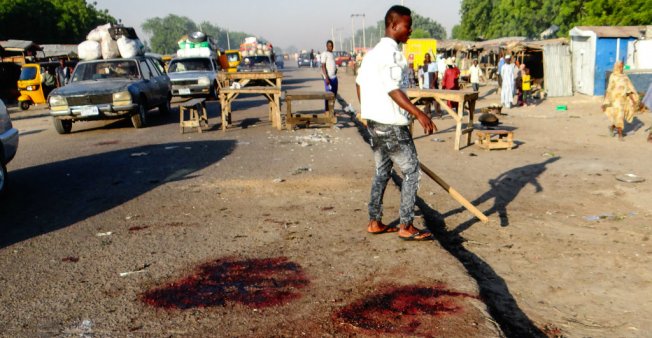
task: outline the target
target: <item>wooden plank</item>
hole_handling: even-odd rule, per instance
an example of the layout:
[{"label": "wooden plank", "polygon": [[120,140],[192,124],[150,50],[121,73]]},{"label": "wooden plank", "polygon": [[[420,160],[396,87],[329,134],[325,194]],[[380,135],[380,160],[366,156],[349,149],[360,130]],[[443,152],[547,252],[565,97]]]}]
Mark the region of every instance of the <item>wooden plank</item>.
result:
[{"label": "wooden plank", "polygon": [[180,106],[190,108],[188,107],[192,107],[198,104],[202,104],[204,103],[206,99],[204,98],[193,98],[193,99],[180,103]]},{"label": "wooden plank", "polygon": [[286,101],[289,100],[326,100],[326,99],[330,100],[335,98],[334,94],[331,92],[307,91],[285,91],[285,97]]},{"label": "wooden plank", "polygon": [[275,94],[280,95],[281,91],[280,88],[264,86],[252,86],[248,87],[245,87],[237,89],[233,88],[224,88],[220,91],[226,94]]},{"label": "wooden plank", "polygon": [[452,197],[484,223],[488,222],[487,216],[485,215],[473,205],[451,186],[438,176],[431,170],[422,163],[419,163],[421,170],[428,176],[432,179],[445,190],[449,193],[451,197]]}]

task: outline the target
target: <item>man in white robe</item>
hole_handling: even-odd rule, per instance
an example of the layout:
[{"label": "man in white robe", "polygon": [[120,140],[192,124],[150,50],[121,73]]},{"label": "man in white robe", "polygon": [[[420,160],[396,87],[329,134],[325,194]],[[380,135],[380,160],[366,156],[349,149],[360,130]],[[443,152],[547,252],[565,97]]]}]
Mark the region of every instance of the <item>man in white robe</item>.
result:
[{"label": "man in white robe", "polygon": [[501,98],[501,102],[502,106],[507,108],[507,109],[511,108],[512,103],[514,95],[514,91],[515,87],[514,78],[516,72],[516,68],[511,62],[511,55],[508,54],[505,58],[505,64],[501,67],[500,74],[502,79]]}]

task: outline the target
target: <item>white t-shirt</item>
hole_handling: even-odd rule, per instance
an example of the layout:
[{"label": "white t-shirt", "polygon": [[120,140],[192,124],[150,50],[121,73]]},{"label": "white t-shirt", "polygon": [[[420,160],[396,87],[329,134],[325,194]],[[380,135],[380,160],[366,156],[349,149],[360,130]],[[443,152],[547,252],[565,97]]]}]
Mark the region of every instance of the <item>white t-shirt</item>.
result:
[{"label": "white t-shirt", "polygon": [[370,51],[364,57],[355,82],[360,86],[361,114],[362,118],[385,124],[398,125],[408,125],[409,121],[407,112],[401,108],[389,95],[391,91],[404,88],[405,83],[404,78],[408,76],[407,61],[402,53],[398,48],[397,42],[390,38],[385,37]]},{"label": "white t-shirt", "polygon": [[470,76],[470,82],[473,83],[479,83],[479,79],[482,75],[483,74],[482,71],[479,66],[475,66],[473,65],[469,68]]},{"label": "white t-shirt", "polygon": [[321,55],[320,61],[322,65],[326,65],[327,75],[328,73],[329,78],[335,78],[337,73],[337,69],[334,56],[332,52],[324,51]]}]

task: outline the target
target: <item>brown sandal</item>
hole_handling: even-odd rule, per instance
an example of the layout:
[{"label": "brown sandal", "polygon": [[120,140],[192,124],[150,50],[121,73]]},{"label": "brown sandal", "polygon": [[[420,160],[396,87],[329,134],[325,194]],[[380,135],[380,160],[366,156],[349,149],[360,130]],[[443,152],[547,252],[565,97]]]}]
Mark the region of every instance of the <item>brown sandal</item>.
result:
[{"label": "brown sandal", "polygon": [[380,230],[376,230],[376,231],[371,230],[371,226],[373,222],[371,220],[368,226],[368,232],[375,235],[375,234],[379,234],[397,232],[399,231],[399,228],[395,226],[387,225],[383,224],[382,222],[378,221],[378,226]]}]

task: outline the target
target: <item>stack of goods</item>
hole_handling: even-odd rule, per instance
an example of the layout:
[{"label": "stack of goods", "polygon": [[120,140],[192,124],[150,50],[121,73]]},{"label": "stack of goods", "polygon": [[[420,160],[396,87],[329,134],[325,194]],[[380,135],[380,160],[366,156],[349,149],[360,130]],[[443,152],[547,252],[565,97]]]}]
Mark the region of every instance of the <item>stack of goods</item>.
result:
[{"label": "stack of goods", "polygon": [[261,41],[258,41],[256,37],[248,37],[244,39],[244,42],[240,46],[240,52],[243,57],[259,55],[265,55],[270,56],[272,52],[272,45],[268,43],[265,43]]},{"label": "stack of goods", "polygon": [[177,52],[177,57],[208,57],[212,56],[217,48],[215,41],[209,36],[201,32],[195,32],[181,38],[178,42],[178,46],[179,48]]},{"label": "stack of goods", "polygon": [[87,35],[87,40],[78,45],[78,54],[80,59],[85,60],[107,59],[121,57],[128,58],[144,54],[144,46],[137,36],[133,28],[119,25],[114,26],[108,22],[107,24],[98,26]]}]

